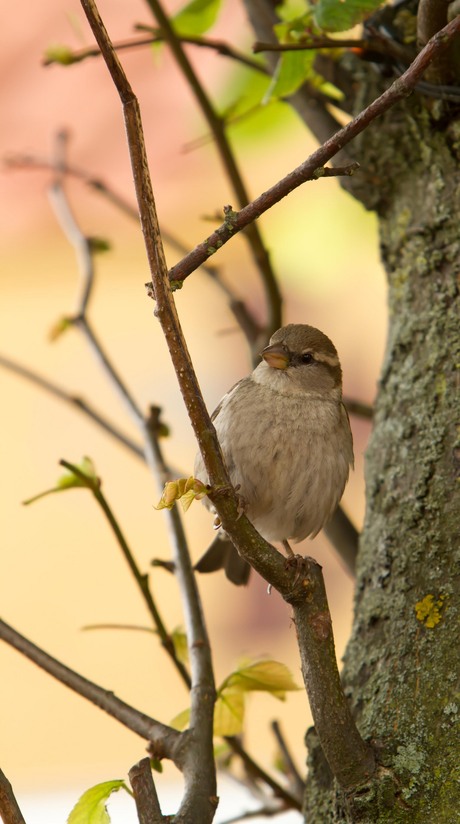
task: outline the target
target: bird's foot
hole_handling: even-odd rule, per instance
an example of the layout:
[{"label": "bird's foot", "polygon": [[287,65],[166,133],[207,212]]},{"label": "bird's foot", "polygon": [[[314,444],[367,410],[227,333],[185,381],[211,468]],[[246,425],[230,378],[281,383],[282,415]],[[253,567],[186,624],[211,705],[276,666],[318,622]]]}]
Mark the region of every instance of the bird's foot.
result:
[{"label": "bird's foot", "polygon": [[295,587],[303,575],[304,573],[304,564],[305,560],[304,556],[298,554],[294,554],[291,549],[291,555],[285,559],[285,566],[286,570],[290,570],[294,569],[295,571],[293,583],[293,587]]}]

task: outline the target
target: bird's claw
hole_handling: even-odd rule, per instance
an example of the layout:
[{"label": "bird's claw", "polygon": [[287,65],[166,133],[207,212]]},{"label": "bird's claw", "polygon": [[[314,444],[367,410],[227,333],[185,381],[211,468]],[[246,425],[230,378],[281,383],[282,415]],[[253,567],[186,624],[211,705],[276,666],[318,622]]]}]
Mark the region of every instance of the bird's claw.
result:
[{"label": "bird's claw", "polygon": [[304,573],[305,557],[299,554],[293,554],[285,559],[285,569],[288,570],[294,569],[295,573],[293,583],[293,588],[297,585],[303,574]]}]

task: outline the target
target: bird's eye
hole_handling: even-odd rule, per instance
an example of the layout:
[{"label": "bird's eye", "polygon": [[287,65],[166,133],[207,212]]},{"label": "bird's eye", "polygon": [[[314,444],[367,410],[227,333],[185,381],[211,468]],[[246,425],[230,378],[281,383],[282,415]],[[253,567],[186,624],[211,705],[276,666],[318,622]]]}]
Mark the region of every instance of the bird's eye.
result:
[{"label": "bird's eye", "polygon": [[308,353],[303,353],[300,358],[301,363],[304,364],[308,364],[312,363],[314,359],[312,354],[307,352]]}]

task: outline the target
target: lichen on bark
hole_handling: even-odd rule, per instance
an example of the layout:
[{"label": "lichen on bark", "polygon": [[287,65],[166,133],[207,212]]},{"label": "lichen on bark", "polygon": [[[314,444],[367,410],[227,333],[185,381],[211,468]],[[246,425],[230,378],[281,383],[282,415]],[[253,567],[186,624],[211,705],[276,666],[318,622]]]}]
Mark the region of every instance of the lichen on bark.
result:
[{"label": "lichen on bark", "polygon": [[[367,796],[350,800],[349,806],[326,813],[336,792],[332,784],[322,792],[312,771],[306,796],[315,794],[315,805],[307,804],[306,817],[310,824],[317,822],[366,821],[370,824],[455,820],[460,801],[454,777],[460,762],[455,697],[458,669],[454,651],[459,635],[458,609],[454,596],[459,590],[458,558],[460,513],[458,489],[458,442],[460,413],[458,401],[460,249],[459,245],[460,175],[458,157],[445,124],[435,123],[419,98],[389,113],[377,129],[372,126],[362,147],[361,164],[391,179],[384,189],[379,203],[382,256],[388,275],[389,326],[387,347],[377,397],[373,432],[366,457],[367,509],[358,562],[354,628],[345,659],[344,682],[363,735],[374,742],[382,768]],[[417,605],[429,596],[438,609],[437,620],[426,622]],[[316,815],[321,794],[322,814]]]}]

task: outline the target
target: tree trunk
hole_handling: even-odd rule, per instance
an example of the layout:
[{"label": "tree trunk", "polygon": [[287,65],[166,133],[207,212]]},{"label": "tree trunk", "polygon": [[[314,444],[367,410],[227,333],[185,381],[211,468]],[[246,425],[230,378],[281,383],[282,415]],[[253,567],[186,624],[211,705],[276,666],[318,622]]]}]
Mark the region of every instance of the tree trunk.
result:
[{"label": "tree trunk", "polygon": [[460,761],[455,694],[458,671],[459,624],[454,599],[460,588],[455,556],[459,543],[460,512],[458,491],[459,443],[458,367],[460,363],[458,282],[460,270],[460,216],[459,121],[444,125],[435,123],[421,101],[416,99],[393,110],[365,134],[360,161],[384,182],[379,200],[382,257],[388,274],[389,302],[389,333],[376,406],[375,423],[366,458],[367,511],[359,554],[354,626],[345,661],[344,679],[362,734],[374,742],[383,771],[370,793],[353,800],[347,812],[313,746],[305,815],[309,824],[346,821],[391,822],[454,822],[460,806],[454,775]]},{"label": "tree trunk", "polygon": [[[457,387],[460,364],[459,325],[460,223],[460,111],[416,94],[375,122],[346,151],[361,163],[361,173],[345,183],[348,190],[379,214],[382,257],[388,276],[389,308],[388,340],[376,405],[374,429],[366,456],[367,509],[358,562],[354,625],[345,658],[343,681],[363,737],[374,743],[381,767],[377,776],[357,795],[345,799],[333,780],[314,730],[308,732],[309,770],[305,802],[305,820],[310,824],[353,822],[404,824],[448,824],[457,820],[460,798],[454,775],[460,761],[460,751],[455,724],[459,710],[456,700],[459,626],[455,597],[459,590],[459,575],[454,560],[459,543],[460,511],[458,490],[460,459],[460,414]],[[346,57],[348,80],[341,88],[355,90],[352,106],[355,114],[382,91],[386,82],[373,68]]]}]

